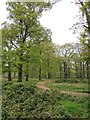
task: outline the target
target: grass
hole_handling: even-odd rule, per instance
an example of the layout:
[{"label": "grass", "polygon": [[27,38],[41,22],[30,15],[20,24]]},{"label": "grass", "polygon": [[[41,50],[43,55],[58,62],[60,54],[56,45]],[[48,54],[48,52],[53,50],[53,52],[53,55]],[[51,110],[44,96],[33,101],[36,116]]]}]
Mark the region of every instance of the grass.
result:
[{"label": "grass", "polygon": [[51,88],[53,89],[65,91],[74,92],[79,92],[88,93],[89,92],[88,85],[89,84],[77,83],[70,83],[72,84],[68,83],[56,83],[52,81],[46,84],[46,85]]},{"label": "grass", "polygon": [[[81,116],[86,117],[88,114],[88,107],[87,103],[82,104],[84,103],[80,103],[73,101],[63,100],[65,101],[62,101],[63,106],[66,108],[66,112],[67,110],[70,115],[71,113],[73,117],[79,117]],[[86,114],[81,114],[84,113]]]},{"label": "grass", "polygon": [[82,118],[86,118],[87,115],[88,117],[89,111],[89,106],[88,108],[89,102],[89,97],[82,96],[84,97],[81,96],[78,96],[66,95],[66,94],[62,97],[61,101],[61,105],[62,103],[68,113],[74,117],[76,118],[81,117]]},{"label": "grass", "polygon": [[[33,120],[37,119],[38,120],[39,117],[43,120],[51,118],[64,118],[76,118],[81,117],[79,118],[84,118],[88,117],[88,98],[87,96],[79,97],[81,96],[76,96],[68,95],[61,93],[57,90],[51,89],[53,90],[47,91],[43,91],[38,89],[36,86],[37,83],[40,82],[38,79],[31,79],[28,81],[23,80],[23,81],[21,84],[20,82],[18,83],[16,79],[10,82],[4,80],[3,85],[3,105],[2,109],[3,107],[2,115],[3,113],[3,119],[1,120],[8,120],[11,118],[21,119],[24,118],[30,118]],[[55,84],[52,82],[48,83],[51,84]]]},{"label": "grass", "polygon": [[88,85],[88,79],[84,79],[76,78],[70,78],[66,79],[63,78],[54,80],[55,82],[56,83],[65,83],[63,82],[68,83],[82,83],[86,84],[87,83]]}]

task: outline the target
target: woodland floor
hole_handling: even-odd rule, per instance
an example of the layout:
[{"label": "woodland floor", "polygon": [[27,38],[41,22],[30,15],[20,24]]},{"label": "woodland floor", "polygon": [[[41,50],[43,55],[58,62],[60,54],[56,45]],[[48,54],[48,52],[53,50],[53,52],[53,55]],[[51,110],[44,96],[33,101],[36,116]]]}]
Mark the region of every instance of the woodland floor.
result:
[{"label": "woodland floor", "polygon": [[[45,90],[52,90],[50,88],[45,85],[47,84],[51,81],[47,80],[43,80],[45,81],[39,82],[37,83],[37,87],[42,89]],[[90,94],[86,93],[74,92],[64,91],[60,90],[61,93],[68,94],[76,96],[78,95],[79,96],[88,96]],[[61,84],[63,83],[58,83]],[[67,84],[69,83],[64,83]]]}]

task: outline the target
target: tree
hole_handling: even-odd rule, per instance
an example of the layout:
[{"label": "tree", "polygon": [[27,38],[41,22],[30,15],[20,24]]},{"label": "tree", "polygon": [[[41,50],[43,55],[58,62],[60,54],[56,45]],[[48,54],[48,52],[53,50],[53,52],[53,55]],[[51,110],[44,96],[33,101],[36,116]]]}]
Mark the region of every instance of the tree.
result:
[{"label": "tree", "polygon": [[[82,23],[79,23],[83,26],[81,27],[84,27],[85,30],[87,34],[86,35],[88,39],[86,44],[86,42],[83,43],[86,45],[87,45],[88,49],[87,53],[88,53],[87,57],[88,55],[87,62],[87,71],[88,75],[87,75],[89,79],[90,77],[90,1],[78,0],[76,2],[77,5],[78,3],[80,10],[82,14],[82,18],[81,19],[83,19]],[[80,20],[80,21],[81,21],[82,20]]]},{"label": "tree", "polygon": [[9,27],[11,26],[6,26],[8,27],[4,27],[2,30],[3,34],[2,35],[2,56],[3,68],[3,72],[8,72],[8,80],[10,81],[13,79],[11,77],[12,67],[14,63],[14,55],[13,57],[14,53],[14,47],[11,43],[11,41],[10,43],[11,39],[14,39],[14,36],[13,36],[11,31],[13,30]]},{"label": "tree", "polygon": [[[62,59],[64,70],[63,68],[64,72],[64,77],[65,79],[70,77],[70,62],[73,55],[74,50],[76,49],[73,43],[71,44],[67,43],[69,44],[67,44],[60,46],[58,53],[61,57],[61,61]],[[59,69],[61,70],[61,68]],[[60,66],[61,66],[61,65],[60,64]],[[62,71],[60,71],[60,72],[61,72]]]},{"label": "tree", "polygon": [[[34,43],[33,44],[37,43],[37,41],[41,40],[42,42],[42,37],[41,35],[43,34],[42,29],[38,20],[38,17],[41,15],[42,11],[50,7],[50,3],[44,3],[46,2],[40,3],[27,3],[29,4],[21,2],[9,3],[9,2],[7,3],[8,7],[7,8],[9,12],[9,19],[13,21],[9,24],[12,34],[12,38],[14,38],[9,40],[13,47],[14,45],[15,49],[18,49],[18,61],[19,59],[18,64],[18,81],[21,82],[22,80],[22,75],[23,61],[24,51],[25,53],[24,49],[26,45],[24,45],[28,42],[26,41],[34,41],[30,43]],[[37,34],[38,36],[36,39]]]}]

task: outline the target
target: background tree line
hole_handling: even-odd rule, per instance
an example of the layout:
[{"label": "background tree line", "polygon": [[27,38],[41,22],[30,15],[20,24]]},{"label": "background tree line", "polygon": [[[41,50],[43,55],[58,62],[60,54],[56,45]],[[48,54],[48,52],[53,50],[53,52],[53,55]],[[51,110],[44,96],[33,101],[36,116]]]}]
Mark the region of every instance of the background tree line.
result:
[{"label": "background tree line", "polygon": [[9,17],[7,18],[11,21],[9,22],[4,22],[3,24],[2,33],[2,59],[3,65],[2,63],[3,71],[3,76],[8,75],[8,80],[11,81],[13,77],[17,77],[19,82],[22,82],[23,77],[24,78],[28,81],[29,77],[39,78],[40,81],[42,77],[43,78],[50,79],[61,78],[65,78],[65,79],[74,77],[77,78],[90,78],[90,39],[87,39],[87,34],[90,34],[90,23],[89,8],[90,2],[82,2],[79,0],[75,3],[81,5],[80,8],[82,13],[85,14],[87,23],[84,26],[83,31],[80,35],[80,42],[78,43],[68,43],[64,45],[57,45],[52,42],[51,35],[51,31],[48,29],[42,27],[39,21],[39,19],[44,9],[45,10],[49,9],[53,6],[49,3],[25,3],[19,2],[11,3],[7,3],[8,7],[7,8],[9,12]]}]

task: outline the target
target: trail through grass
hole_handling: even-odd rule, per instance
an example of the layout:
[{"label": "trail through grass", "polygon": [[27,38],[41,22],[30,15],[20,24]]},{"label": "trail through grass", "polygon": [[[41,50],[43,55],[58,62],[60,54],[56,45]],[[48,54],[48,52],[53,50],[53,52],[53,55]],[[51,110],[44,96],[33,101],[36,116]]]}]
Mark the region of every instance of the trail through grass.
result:
[{"label": "trail through grass", "polygon": [[72,84],[68,83],[55,83],[52,81],[47,84],[46,85],[51,88],[54,89],[65,91],[75,92],[88,93],[89,92],[88,85],[89,84],[77,83],[70,83]]},{"label": "trail through grass", "polygon": [[[37,120],[41,119],[43,120],[50,119],[50,120],[53,118],[55,119],[60,118],[58,119],[64,118],[62,119],[67,118],[87,118],[88,116],[88,96],[74,96],[70,94],[64,94],[60,92],[59,91],[59,90],[52,89],[48,90],[43,90],[35,86],[41,81],[38,80],[30,79],[28,82],[24,81],[21,83],[20,81],[19,84],[16,80],[11,82],[5,81],[3,83],[3,100],[2,113],[3,119],[1,120],[8,120],[12,118],[17,119],[28,119]],[[48,84],[48,82],[42,81],[41,82],[45,82],[46,83],[42,85]]]}]

